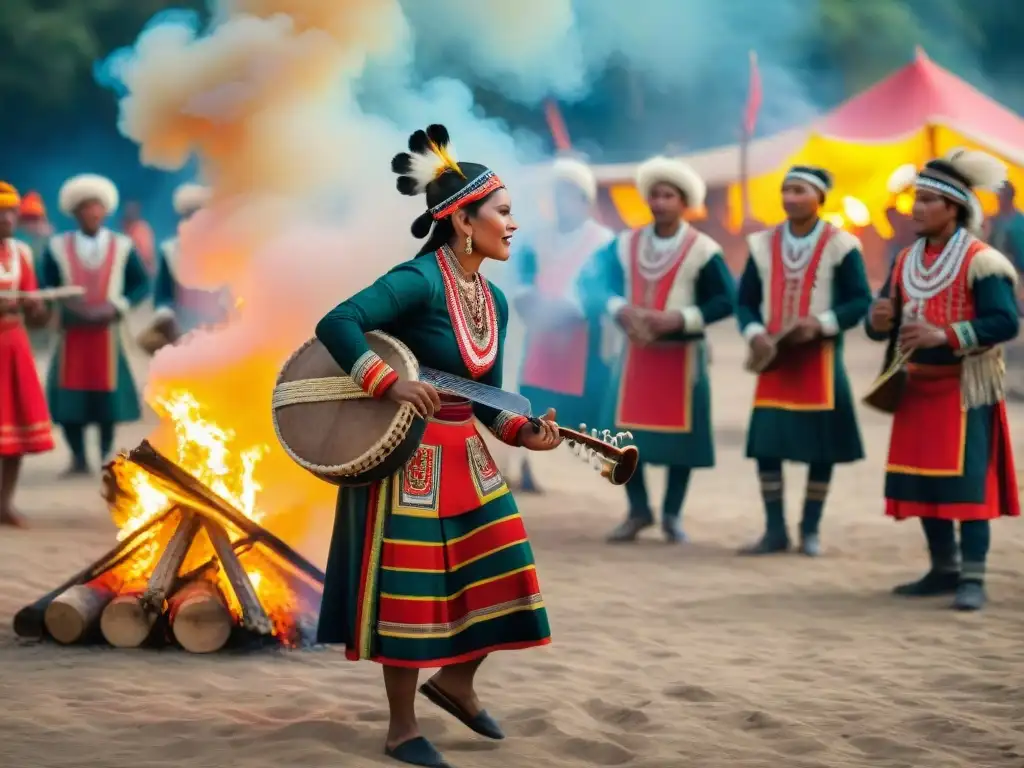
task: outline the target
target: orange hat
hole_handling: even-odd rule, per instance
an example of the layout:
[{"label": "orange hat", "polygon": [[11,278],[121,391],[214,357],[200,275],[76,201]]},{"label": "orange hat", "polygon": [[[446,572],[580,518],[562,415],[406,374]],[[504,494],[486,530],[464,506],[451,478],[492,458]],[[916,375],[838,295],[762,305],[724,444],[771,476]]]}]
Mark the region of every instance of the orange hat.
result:
[{"label": "orange hat", "polygon": [[30,191],[22,199],[19,214],[23,217],[32,217],[45,218],[46,214],[46,209],[42,199],[38,192]]},{"label": "orange hat", "polygon": [[11,185],[5,182],[0,181],[0,208],[18,208],[21,201],[18,191]]}]

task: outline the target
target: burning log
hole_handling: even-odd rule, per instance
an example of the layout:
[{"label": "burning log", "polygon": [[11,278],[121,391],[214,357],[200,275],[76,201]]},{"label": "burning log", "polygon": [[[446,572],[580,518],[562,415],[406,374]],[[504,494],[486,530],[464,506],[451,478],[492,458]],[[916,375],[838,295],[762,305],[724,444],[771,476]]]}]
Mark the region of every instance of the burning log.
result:
[{"label": "burning log", "polygon": [[179,524],[151,576],[142,599],[143,606],[151,613],[158,614],[163,611],[167,596],[174,585],[180,569],[201,525],[201,520],[190,510],[186,510],[182,514]]},{"label": "burning log", "polygon": [[144,588],[122,591],[104,610],[101,620],[101,630],[104,637],[112,646],[124,648],[136,648],[142,645],[150,635],[158,617],[163,612],[167,596],[173,587],[178,576],[178,572],[199,529],[200,519],[192,512],[187,510],[182,512],[175,530],[162,553],[159,561]]},{"label": "burning log", "polygon": [[160,482],[161,489],[174,497],[175,501],[222,525],[226,523],[235,528],[254,541],[262,544],[280,560],[303,575],[322,590],[324,579],[323,572],[279,538],[248,518],[192,475],[156,450],[148,440],[143,440],[141,444],[127,455],[128,461],[142,468]]},{"label": "burning log", "polygon": [[233,627],[233,620],[224,598],[216,585],[204,578],[187,584],[171,596],[168,602],[168,614],[173,635],[182,648],[193,653],[210,653],[221,649],[226,645]]},{"label": "burning log", "polygon": [[[94,635],[117,647],[134,647],[172,638],[186,650],[204,654],[243,640],[245,647],[262,647],[267,640],[293,648],[311,639],[316,610],[322,597],[323,573],[277,537],[255,522],[187,471],[144,442],[133,453],[120,456],[104,469],[104,492],[117,522],[143,524],[112,550],[61,587],[18,613],[14,628],[19,635],[40,638],[47,633],[62,643],[79,642]],[[166,503],[169,508],[151,518],[153,504]],[[187,563],[189,573],[179,573]]]},{"label": "burning log", "polygon": [[84,584],[132,559],[157,527],[165,522],[171,513],[170,509],[146,523],[89,566],[32,604],[21,609],[14,617],[13,626],[16,635],[23,638],[40,639],[44,636],[45,624],[44,616],[51,603],[60,595],[73,586]]},{"label": "burning log", "polygon": [[45,610],[44,620],[46,629],[53,639],[62,644],[74,644],[86,639],[98,625],[101,614],[106,606],[115,597],[116,593],[110,578],[105,575],[84,584],[77,584],[65,590],[53,599]]},{"label": "burning log", "polygon": [[220,560],[223,570],[239,602],[241,610],[241,623],[244,628],[257,634],[267,636],[272,635],[273,627],[256,593],[255,588],[233,550],[229,537],[224,528],[208,519],[202,523]]}]

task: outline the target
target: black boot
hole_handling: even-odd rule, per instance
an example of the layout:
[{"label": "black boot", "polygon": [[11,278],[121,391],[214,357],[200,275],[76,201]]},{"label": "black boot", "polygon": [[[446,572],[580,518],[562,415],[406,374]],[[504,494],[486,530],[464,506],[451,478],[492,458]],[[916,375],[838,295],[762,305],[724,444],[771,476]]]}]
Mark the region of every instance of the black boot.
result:
[{"label": "black boot", "polygon": [[893,594],[906,597],[926,597],[951,594],[957,592],[960,579],[959,571],[949,570],[939,570],[934,568],[918,580],[896,586],[893,590]]},{"label": "black boot", "polygon": [[787,553],[790,548],[790,540],[787,532],[784,529],[780,531],[772,530],[767,531],[758,541],[739,550],[738,554],[742,556],[757,556]]},{"label": "black boot", "polygon": [[685,543],[689,540],[683,529],[679,516],[664,516],[662,522],[662,531],[666,542],[672,544],[681,543]]},{"label": "black boot", "polygon": [[969,612],[981,610],[987,602],[987,596],[983,581],[970,579],[968,580],[961,580],[956,589],[954,600],[951,607],[956,610]]},{"label": "black boot", "polygon": [[610,533],[607,538],[607,543],[626,543],[635,541],[640,532],[654,524],[654,517],[650,510],[637,511],[631,509],[627,518]]}]

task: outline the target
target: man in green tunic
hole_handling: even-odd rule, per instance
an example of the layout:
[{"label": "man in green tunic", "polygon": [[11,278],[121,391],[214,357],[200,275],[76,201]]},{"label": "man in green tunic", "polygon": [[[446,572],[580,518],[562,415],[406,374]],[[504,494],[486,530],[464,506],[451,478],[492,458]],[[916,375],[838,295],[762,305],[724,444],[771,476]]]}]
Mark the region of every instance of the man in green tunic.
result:
[{"label": "man in green tunic", "polygon": [[[551,173],[557,226],[541,232],[517,258],[521,286],[515,298],[515,306],[527,329],[526,349],[520,375],[520,391],[536,408],[554,408],[561,422],[575,429],[583,424],[594,426],[607,384],[608,370],[602,355],[604,338],[602,318],[587,318],[581,313],[575,300],[575,285],[581,269],[593,254],[614,239],[614,234],[591,216],[597,193],[597,182],[589,167],[575,158],[557,158],[552,166]],[[522,491],[539,492],[525,456],[522,465]]]},{"label": "man in green tunic", "polygon": [[625,488],[629,505],[626,519],[609,534],[609,542],[630,542],[654,522],[643,470],[644,465],[668,466],[668,482],[662,509],[662,530],[667,542],[685,541],[680,519],[692,469],[714,466],[710,394],[704,336],[706,327],[733,314],[734,285],[717,243],[682,219],[686,209],[703,207],[707,186],[686,163],[658,156],[643,163],[638,170],[637,187],[646,198],[654,220],[651,226],[623,233],[595,255],[579,281],[579,294],[589,317],[611,316],[629,338],[613,369],[611,384],[604,400],[603,417],[596,426],[631,432],[642,462]]},{"label": "man in green tunic", "polygon": [[59,191],[60,210],[78,222],[78,230],[53,236],[40,258],[40,287],[80,286],[85,292],[81,298],[62,304],[59,321],[59,340],[47,377],[47,393],[53,421],[61,426],[73,457],[68,476],[89,473],[84,437],[85,426],[96,423],[100,430],[100,453],[104,462],[112,455],[116,424],[138,420],[141,414],[137,391],[126,356],[121,324],[131,306],[139,304],[148,294],[149,277],[129,238],[104,227],[104,221],[118,206],[118,192],[111,180],[88,173],[68,180]]},{"label": "man in green tunic", "polygon": [[871,301],[858,239],[820,219],[819,210],[831,185],[830,175],[823,169],[795,165],[784,178],[782,194],[788,222],[748,237],[750,255],[739,285],[737,313],[740,330],[752,349],[748,367],[759,374],[748,435],[747,456],[757,461],[766,518],[766,531],[756,543],[741,550],[741,554],[758,555],[789,551],[790,544],[783,504],[783,460],[807,464],[809,469],[800,535],[800,552],[811,557],[820,554],[819,527],[834,465],[863,459],[863,450],[850,387],[843,361],[843,332],[861,322]]}]

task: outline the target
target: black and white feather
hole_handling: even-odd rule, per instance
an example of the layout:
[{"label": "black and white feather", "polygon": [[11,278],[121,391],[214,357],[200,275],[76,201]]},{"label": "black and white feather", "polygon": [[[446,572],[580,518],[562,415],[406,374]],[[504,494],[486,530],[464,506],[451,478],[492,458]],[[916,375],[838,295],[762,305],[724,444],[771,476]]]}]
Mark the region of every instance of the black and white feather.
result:
[{"label": "black and white feather", "polygon": [[418,130],[410,136],[408,144],[409,152],[398,153],[392,160],[392,171],[399,175],[396,186],[402,194],[412,196],[424,194],[428,185],[447,172],[453,172],[464,177],[448,132],[442,124],[432,124],[425,130]]}]

